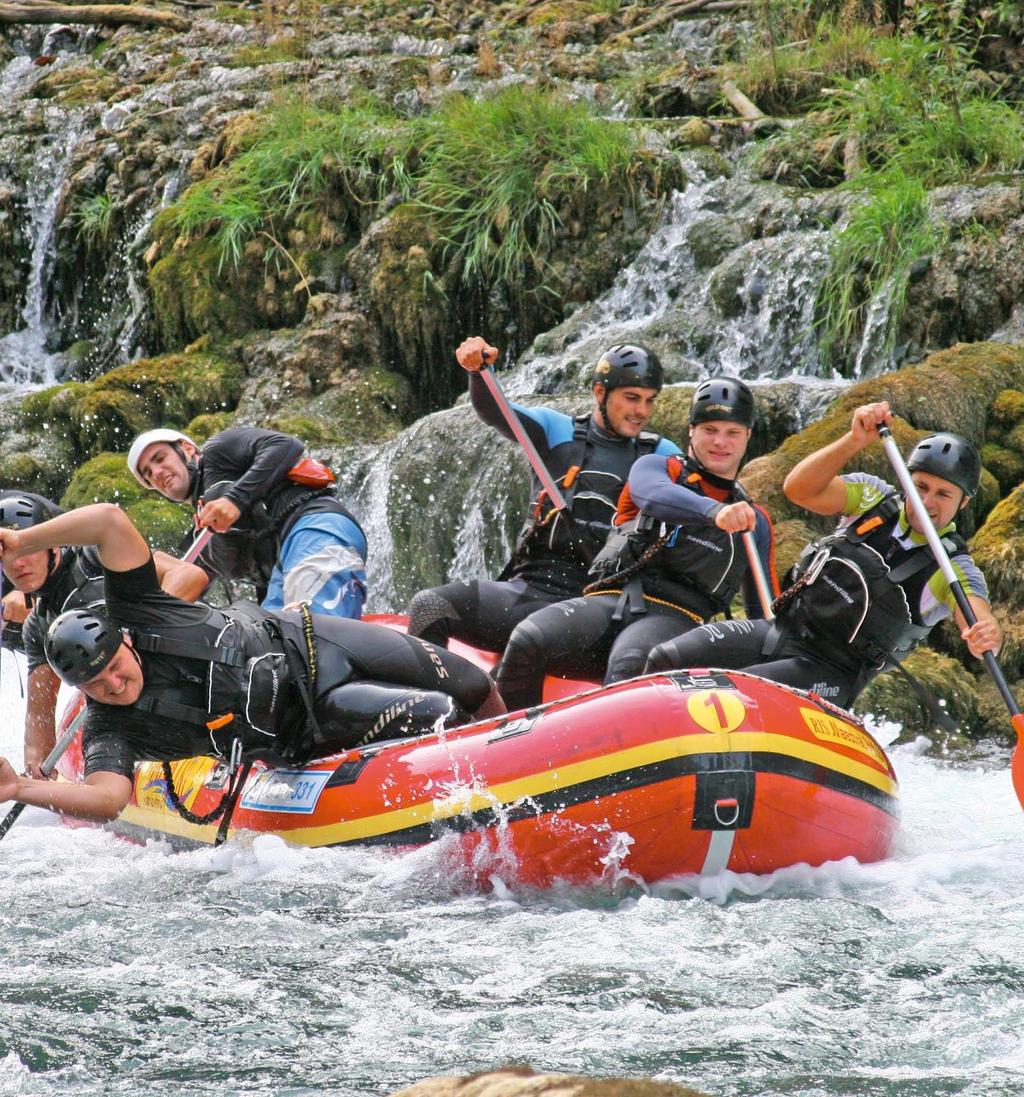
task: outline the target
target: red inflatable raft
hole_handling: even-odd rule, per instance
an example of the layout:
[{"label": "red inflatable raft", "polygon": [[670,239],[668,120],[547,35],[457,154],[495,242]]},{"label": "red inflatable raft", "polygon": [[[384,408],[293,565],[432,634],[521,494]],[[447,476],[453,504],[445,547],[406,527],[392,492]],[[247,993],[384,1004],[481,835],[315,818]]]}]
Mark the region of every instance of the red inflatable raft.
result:
[{"label": "red inflatable raft", "polygon": [[[363,845],[404,849],[439,840],[467,870],[489,873],[499,859],[501,877],[543,887],[560,880],[582,883],[625,874],[651,882],[681,874],[732,871],[764,873],[802,861],[814,865],[848,856],[867,863],[890,855],[897,826],[897,781],[886,754],[855,718],[815,697],[737,671],[696,670],[644,677],[554,701],[538,708],[431,736],[355,749],[292,769],[253,767],[233,816],[230,831],[271,833],[309,847]],[[183,845],[212,844],[218,826],[187,823],[170,803],[160,763],[139,763],[131,802],[111,829],[133,838],[164,837]],[[225,767],[212,758],[197,758],[173,763],[174,787],[191,812],[201,816],[218,804],[226,782]],[[63,777],[80,780],[81,754],[76,743],[60,763]]]}]

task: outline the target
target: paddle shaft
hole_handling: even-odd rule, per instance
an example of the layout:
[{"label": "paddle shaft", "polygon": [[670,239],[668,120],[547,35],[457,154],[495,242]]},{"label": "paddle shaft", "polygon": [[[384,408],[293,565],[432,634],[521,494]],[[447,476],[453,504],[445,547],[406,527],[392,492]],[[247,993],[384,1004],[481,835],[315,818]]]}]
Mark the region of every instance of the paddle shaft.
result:
[{"label": "paddle shaft", "polygon": [[[977,622],[977,617],[941,540],[913,483],[910,472],[887,426],[883,425],[878,428],[881,440],[903,490],[908,505],[912,510],[942,573],[949,585],[957,605],[969,626]],[[989,651],[984,653],[984,662],[1005,704],[1014,720],[1014,726],[1020,736],[1024,730],[1021,726],[1021,711],[1011,691],[994,653]]]},{"label": "paddle shaft", "polygon": [[[83,707],[40,765],[40,771],[44,778],[48,778],[54,771],[59,761],[78,733],[85,719],[86,709]],[[213,530],[205,529],[198,535],[182,558],[186,562],[192,563],[198,556],[209,541],[213,534]],[[26,805],[19,802],[14,804],[0,823],[0,840],[6,835],[25,809]]]},{"label": "paddle shaft", "polygon": [[747,555],[751,574],[754,580],[759,600],[766,620],[771,620],[775,617],[772,608],[773,598],[752,531],[743,531],[742,536],[744,545]]},{"label": "paddle shaft", "polygon": [[479,371],[481,378],[488,389],[515,438],[523,450],[534,472],[556,510],[566,512],[567,503],[518,417],[509,404],[491,367],[486,365]]}]

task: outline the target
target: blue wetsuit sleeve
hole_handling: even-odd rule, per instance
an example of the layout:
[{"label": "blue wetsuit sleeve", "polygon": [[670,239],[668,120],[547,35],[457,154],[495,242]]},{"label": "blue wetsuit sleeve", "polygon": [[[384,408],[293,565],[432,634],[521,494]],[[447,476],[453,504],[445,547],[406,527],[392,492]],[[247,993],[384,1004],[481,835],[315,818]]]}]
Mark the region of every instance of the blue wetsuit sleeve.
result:
[{"label": "blue wetsuit sleeve", "polygon": [[675,525],[685,522],[705,521],[710,513],[721,505],[717,502],[673,481],[668,473],[668,457],[654,453],[639,458],[632,466],[629,476],[629,492],[634,503],[638,508],[659,521]]},{"label": "blue wetsuit sleeve", "polygon": [[[774,528],[766,512],[753,503],[757,514],[757,522],[754,532],[754,538],[763,571],[768,583],[772,597],[777,597],[780,592],[780,587],[775,568],[774,535]],[[743,579],[743,595],[746,614],[749,619],[763,619],[764,615],[753,574],[748,570]]]},{"label": "blue wetsuit sleeve", "polygon": [[[513,403],[509,403],[542,458],[546,460],[554,446],[571,440],[573,433],[573,421],[571,417],[553,409],[543,407],[529,408]],[[469,387],[471,403],[481,420],[498,431],[509,440],[515,441],[512,431],[486,385],[477,373],[472,373]]]},{"label": "blue wetsuit sleeve", "polygon": [[662,436],[653,452],[654,455],[669,456],[682,456],[682,451],[677,444]]}]

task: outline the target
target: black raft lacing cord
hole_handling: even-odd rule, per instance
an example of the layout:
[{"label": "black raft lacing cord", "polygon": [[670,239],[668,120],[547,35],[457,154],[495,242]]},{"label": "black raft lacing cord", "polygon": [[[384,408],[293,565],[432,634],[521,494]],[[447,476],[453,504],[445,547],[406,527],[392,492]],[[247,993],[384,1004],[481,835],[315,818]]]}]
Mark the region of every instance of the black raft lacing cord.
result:
[{"label": "black raft lacing cord", "polygon": [[244,767],[237,770],[218,804],[210,811],[202,815],[197,815],[186,806],[179,796],[174,786],[172,767],[168,761],[162,761],[162,770],[167,789],[167,795],[171,804],[182,818],[191,823],[201,826],[214,822],[221,817],[231,801],[240,776],[244,772]]}]

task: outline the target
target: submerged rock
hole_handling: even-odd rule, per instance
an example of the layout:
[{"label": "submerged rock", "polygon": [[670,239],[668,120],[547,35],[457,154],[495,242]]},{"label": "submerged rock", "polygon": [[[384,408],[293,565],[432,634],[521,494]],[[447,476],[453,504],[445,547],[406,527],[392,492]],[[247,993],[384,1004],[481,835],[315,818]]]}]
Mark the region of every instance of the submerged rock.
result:
[{"label": "submerged rock", "polygon": [[646,1079],[614,1078],[589,1078],[558,1073],[537,1073],[528,1067],[509,1067],[462,1077],[449,1076],[425,1080],[394,1093],[391,1097],[704,1097],[698,1091],[672,1083],[658,1082]]}]

